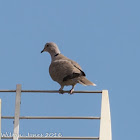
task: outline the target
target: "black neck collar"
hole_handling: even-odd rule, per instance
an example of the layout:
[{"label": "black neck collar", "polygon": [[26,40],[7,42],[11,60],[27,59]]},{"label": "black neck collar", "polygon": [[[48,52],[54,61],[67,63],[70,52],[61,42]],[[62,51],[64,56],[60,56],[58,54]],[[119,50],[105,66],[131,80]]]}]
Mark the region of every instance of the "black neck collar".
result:
[{"label": "black neck collar", "polygon": [[54,55],[55,57],[59,55],[61,53],[58,53]]}]

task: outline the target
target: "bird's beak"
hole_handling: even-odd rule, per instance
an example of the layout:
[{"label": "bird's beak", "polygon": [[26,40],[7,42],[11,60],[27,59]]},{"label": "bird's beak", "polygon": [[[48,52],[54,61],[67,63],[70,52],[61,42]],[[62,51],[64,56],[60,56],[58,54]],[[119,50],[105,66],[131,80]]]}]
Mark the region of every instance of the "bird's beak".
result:
[{"label": "bird's beak", "polygon": [[44,52],[44,48],[41,52],[42,54]]}]

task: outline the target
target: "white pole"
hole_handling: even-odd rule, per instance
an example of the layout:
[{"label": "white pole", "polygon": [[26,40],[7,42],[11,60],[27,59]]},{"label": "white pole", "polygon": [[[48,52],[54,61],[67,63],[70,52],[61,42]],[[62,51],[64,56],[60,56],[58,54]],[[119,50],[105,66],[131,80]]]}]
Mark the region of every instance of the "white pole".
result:
[{"label": "white pole", "polygon": [[1,140],[1,98],[0,100],[0,140]]},{"label": "white pole", "polygon": [[101,110],[101,116],[100,125],[100,129],[99,140],[112,140],[111,124],[111,120],[110,109],[109,98],[108,94],[108,90],[104,90],[102,91],[102,95]]},{"label": "white pole", "polygon": [[16,88],[16,95],[15,110],[14,123],[14,127],[13,140],[18,140],[19,134],[19,124],[20,110],[21,96],[21,86],[19,83]]}]

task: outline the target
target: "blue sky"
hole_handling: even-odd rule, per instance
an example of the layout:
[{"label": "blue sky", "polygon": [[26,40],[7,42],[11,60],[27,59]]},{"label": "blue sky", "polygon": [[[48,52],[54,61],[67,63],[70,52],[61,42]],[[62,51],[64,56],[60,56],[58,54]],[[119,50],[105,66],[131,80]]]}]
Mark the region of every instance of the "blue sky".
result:
[{"label": "blue sky", "polygon": [[[113,140],[126,140],[138,139],[139,135],[140,114],[139,107],[140,105],[139,100],[140,96],[139,92],[140,74],[139,76],[140,66],[139,62],[140,58],[139,51],[140,53],[140,11],[139,7],[140,3],[138,0],[120,0],[114,1],[108,0],[104,1],[94,0],[42,0],[26,0],[22,1],[15,0],[11,1],[0,1],[0,62],[1,66],[0,73],[0,89],[15,89],[17,83],[22,84],[22,89],[47,90],[56,90],[60,88],[56,82],[52,81],[49,75],[48,68],[51,60],[49,54],[45,53],[41,54],[40,52],[43,48],[46,42],[54,41],[59,47],[62,54],[78,62],[81,66],[86,74],[88,79],[96,83],[98,87],[86,87],[77,84],[74,90],[99,90],[108,89],[110,98],[112,123],[112,132]],[[100,116],[100,104],[101,96],[99,95],[81,94],[75,94],[71,96],[67,94],[63,95],[55,94],[46,94],[22,93],[21,112],[21,116],[91,116]],[[99,121],[79,120],[21,120],[20,133],[27,134],[28,132],[33,133],[60,132],[64,136],[98,136],[99,130]],[[15,93],[0,93],[0,97],[2,100],[2,116],[14,116]],[[13,132],[13,124],[12,120],[2,120],[2,132]],[[69,90],[70,87],[64,88]]]}]

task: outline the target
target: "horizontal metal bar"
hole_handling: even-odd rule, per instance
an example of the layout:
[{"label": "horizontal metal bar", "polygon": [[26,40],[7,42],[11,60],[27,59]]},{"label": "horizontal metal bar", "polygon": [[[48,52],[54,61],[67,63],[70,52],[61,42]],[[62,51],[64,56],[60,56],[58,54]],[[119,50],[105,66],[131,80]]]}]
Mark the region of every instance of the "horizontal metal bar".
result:
[{"label": "horizontal metal bar", "polygon": [[16,92],[16,90],[0,90],[0,92]]},{"label": "horizontal metal bar", "polygon": [[[18,118],[23,119],[100,119],[100,117],[86,116],[83,117],[82,115],[82,117],[78,116],[22,116]],[[14,119],[14,116],[3,116],[0,118],[5,119]]]},{"label": "horizontal metal bar", "polygon": [[[35,137],[26,136],[22,137],[19,137],[19,139],[93,139],[97,140],[100,138],[98,137]],[[1,137],[1,139],[13,139],[13,137]]]},{"label": "horizontal metal bar", "polygon": [[[21,90],[21,92],[26,92],[24,93],[28,92],[29,93],[30,92],[35,93],[39,92],[40,93],[59,93],[59,91],[57,90]],[[73,91],[73,93],[102,93],[102,91]],[[0,92],[16,92],[16,90],[0,90]],[[69,93],[69,91],[64,91],[64,93]]]},{"label": "horizontal metal bar", "polygon": [[0,138],[2,139],[13,139],[13,137],[7,136],[3,137]]},{"label": "horizontal metal bar", "polygon": [[[59,93],[59,91],[57,90],[21,90],[21,92],[34,92],[47,93]],[[102,93],[102,91],[73,91],[73,93]],[[69,93],[69,91],[64,91],[64,93]]]}]

